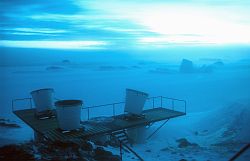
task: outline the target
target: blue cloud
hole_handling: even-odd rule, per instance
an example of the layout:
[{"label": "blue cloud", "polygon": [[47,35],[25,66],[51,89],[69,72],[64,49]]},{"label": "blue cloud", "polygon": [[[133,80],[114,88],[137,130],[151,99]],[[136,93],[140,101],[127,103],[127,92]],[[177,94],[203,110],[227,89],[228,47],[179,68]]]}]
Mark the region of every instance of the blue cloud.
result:
[{"label": "blue cloud", "polygon": [[[236,17],[238,24],[234,22],[223,23],[225,22],[213,21],[214,17],[208,17],[211,23],[215,22],[220,27],[221,25],[231,25],[232,30],[240,28],[242,29],[240,34],[227,38],[222,37],[232,32],[223,30],[224,35],[220,36],[216,35],[219,30],[215,32],[213,36],[220,39],[214,39],[206,35],[205,28],[197,31],[192,28],[200,29],[205,26],[197,27],[200,23],[202,14],[184,14],[186,5],[191,6],[195,6],[192,11],[196,9],[200,9],[200,5],[204,8],[206,13],[206,6],[216,5],[225,9],[224,6],[235,5],[243,7],[245,11],[249,3],[245,1],[241,1],[225,0],[221,1],[215,0],[206,0],[202,1],[194,0],[178,0],[174,1],[166,0],[111,0],[103,2],[96,0],[64,0],[56,1],[46,0],[40,1],[28,0],[24,1],[16,0],[2,0],[0,3],[0,17],[2,21],[0,23],[0,36],[2,40],[11,40],[4,42],[27,40],[34,41],[38,40],[61,41],[100,41],[107,42],[106,46],[110,45],[111,48],[118,48],[122,46],[133,47],[140,45],[163,45],[189,43],[215,43],[227,40],[237,38],[241,35],[248,35],[247,29],[250,25],[249,20],[245,16],[248,11],[237,13]],[[246,42],[250,41],[246,36],[245,38],[241,36],[242,42]],[[186,23],[186,19],[182,18],[182,15],[188,15],[188,23]],[[171,4],[173,7],[171,13],[167,13],[168,9],[171,9]],[[246,24],[238,27],[240,21]],[[226,29],[229,30],[230,26]],[[178,8],[180,5],[182,8]],[[230,13],[229,11],[224,11]]]},{"label": "blue cloud", "polygon": [[69,14],[73,14],[79,11],[79,7],[70,0],[62,0],[58,1],[44,0],[40,1],[28,0],[1,0],[0,3],[0,9],[1,13],[13,13],[14,11],[14,14],[31,12],[34,13],[58,13]]}]

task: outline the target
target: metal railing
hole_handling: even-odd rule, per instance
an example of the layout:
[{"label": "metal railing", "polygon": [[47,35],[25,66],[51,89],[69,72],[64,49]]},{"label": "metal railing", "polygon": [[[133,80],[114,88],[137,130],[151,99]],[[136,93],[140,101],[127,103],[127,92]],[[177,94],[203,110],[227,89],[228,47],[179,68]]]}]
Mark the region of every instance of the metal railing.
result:
[{"label": "metal railing", "polygon": [[112,112],[113,116],[116,116],[116,110],[115,109],[117,105],[125,104],[125,102],[118,102],[114,103],[106,104],[91,106],[81,108],[87,110],[88,121],[90,118],[90,110],[96,108],[102,107],[106,107],[111,106],[112,108]]},{"label": "metal railing", "polygon": [[18,99],[13,99],[12,102],[12,111],[16,110],[15,109],[15,103],[18,102],[23,101],[27,101],[28,99],[29,103],[29,106],[31,110],[33,108],[32,99],[33,98],[20,98]]},{"label": "metal railing", "polygon": [[[15,111],[16,106],[15,106],[17,102],[25,101],[29,101],[29,105],[30,109],[34,108],[32,101],[33,103],[33,99],[31,98],[19,98],[17,99],[13,99],[12,102],[12,111]],[[57,101],[61,99],[55,98],[53,99]],[[26,109],[28,108],[23,108]]]},{"label": "metal railing", "polygon": [[[174,110],[176,110],[176,102],[182,103],[182,108],[185,108],[179,112],[184,112],[186,115],[186,106],[187,104],[185,100],[178,99],[174,98],[172,98],[161,96],[155,96],[157,97],[152,97],[148,98],[145,104],[147,107],[149,104],[150,108],[149,106],[150,109],[155,108],[164,108]],[[123,105],[124,108],[125,102],[115,102],[117,103],[112,103],[99,105],[83,107],[82,109],[85,110],[87,110],[87,119],[89,120],[91,118],[90,115],[90,110],[96,108],[104,107],[106,108],[111,107],[112,109],[112,115],[115,116],[116,116],[116,109],[118,105]],[[167,101],[170,105],[166,105]],[[144,107],[145,109],[145,106]]]},{"label": "metal railing", "polygon": [[[164,108],[178,111],[183,112],[186,114],[186,106],[187,104],[185,100],[173,98],[161,96],[155,96],[157,97],[153,97],[147,98],[144,108],[150,108],[148,109],[157,108]],[[112,109],[112,115],[115,116],[117,115],[116,108],[117,108],[119,104],[121,108],[125,106],[125,102],[115,102],[117,103],[112,103],[99,105],[83,107],[82,109],[85,110],[87,110],[87,117],[88,121],[91,117],[90,116],[90,110],[101,107],[106,107],[104,108],[111,107]],[[18,99],[13,99],[12,102],[12,111],[16,110],[15,109],[15,103],[19,101],[29,101],[29,106],[31,110],[33,107],[32,98],[20,98]],[[176,104],[181,102],[183,110],[176,110]],[[61,99],[55,98],[53,99],[58,100],[60,100]],[[150,107],[147,107],[148,106]]]}]

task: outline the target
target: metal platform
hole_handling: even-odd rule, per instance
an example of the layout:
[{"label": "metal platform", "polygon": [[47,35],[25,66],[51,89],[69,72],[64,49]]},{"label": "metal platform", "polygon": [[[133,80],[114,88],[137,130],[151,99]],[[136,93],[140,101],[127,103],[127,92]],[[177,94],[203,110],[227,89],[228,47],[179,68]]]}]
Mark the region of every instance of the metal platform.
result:
[{"label": "metal platform", "polygon": [[51,118],[43,120],[38,119],[35,115],[35,109],[29,109],[13,111],[13,113],[17,116],[27,124],[35,131],[41,134],[47,138],[52,141],[61,140],[87,139],[93,136],[107,134],[117,130],[126,129],[138,126],[144,125],[148,125],[155,122],[164,120],[184,115],[186,113],[177,111],[164,108],[152,108],[154,109],[144,110],[143,113],[144,117],[136,119],[130,120],[125,119],[125,114],[118,115],[109,117],[110,121],[106,122],[96,123],[90,120],[82,122],[82,129],[66,133],[63,133],[59,130],[57,122],[57,118]]},{"label": "metal platform", "polygon": [[[178,99],[161,96],[154,97],[148,98],[143,109],[147,109],[142,112],[142,117],[130,119],[127,118],[127,114],[122,113],[118,114],[119,108],[124,107],[125,102],[121,102],[102,105],[95,106],[83,107],[82,109],[87,116],[87,120],[83,121],[79,130],[73,131],[67,133],[63,133],[59,128],[56,117],[51,117],[47,119],[39,119],[32,104],[32,98],[26,98],[16,99],[12,100],[12,110],[14,114],[22,120],[28,125],[36,132],[42,135],[52,141],[61,140],[61,141],[66,140],[76,141],[89,138],[93,136],[99,135],[110,134],[115,131],[146,125],[150,125],[155,122],[165,120],[165,123],[161,127],[166,123],[169,119],[181,116],[186,115],[186,101]],[[102,110],[111,108],[112,114],[105,118],[105,121],[93,121],[93,118],[96,118],[98,116],[90,116],[91,110],[98,109]],[[22,109],[20,110],[16,109],[16,104],[21,101],[29,102],[30,109]],[[53,110],[52,113],[56,113]],[[181,107],[181,111],[179,107]],[[159,129],[155,130],[158,131]]]}]

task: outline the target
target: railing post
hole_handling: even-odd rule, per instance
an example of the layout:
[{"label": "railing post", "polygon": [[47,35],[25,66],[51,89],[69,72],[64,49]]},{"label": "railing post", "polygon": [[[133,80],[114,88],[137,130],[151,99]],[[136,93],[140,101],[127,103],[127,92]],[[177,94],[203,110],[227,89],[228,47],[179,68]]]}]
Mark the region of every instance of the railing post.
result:
[{"label": "railing post", "polygon": [[163,108],[162,103],[162,95],[161,98],[161,108]]},{"label": "railing post", "polygon": [[172,98],[172,110],[174,110],[174,100]]},{"label": "railing post", "polygon": [[14,110],[14,100],[12,100],[12,113]]},{"label": "railing post", "polygon": [[153,98],[153,109],[154,107],[154,96]]},{"label": "railing post", "polygon": [[120,145],[120,155],[121,161],[122,161],[122,145],[121,141],[119,141]]},{"label": "railing post", "polygon": [[115,116],[115,104],[111,105],[113,106],[113,116]]},{"label": "railing post", "polygon": [[32,110],[32,98],[30,98],[30,107]]},{"label": "railing post", "polygon": [[185,115],[186,113],[186,101],[184,102],[185,104]]},{"label": "railing post", "polygon": [[89,119],[89,107],[88,109],[88,121]]}]

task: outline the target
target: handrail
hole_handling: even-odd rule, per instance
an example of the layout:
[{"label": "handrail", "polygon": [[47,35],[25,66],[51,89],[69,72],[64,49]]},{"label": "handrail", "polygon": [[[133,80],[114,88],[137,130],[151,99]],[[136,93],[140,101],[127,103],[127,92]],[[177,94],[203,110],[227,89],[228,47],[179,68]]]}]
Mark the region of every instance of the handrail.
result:
[{"label": "handrail", "polygon": [[33,106],[32,105],[32,98],[19,98],[17,99],[13,99],[12,102],[12,111],[14,111],[14,103],[18,101],[30,100],[29,101],[31,110]]},{"label": "handrail", "polygon": [[183,101],[184,102],[186,100],[179,99],[168,97],[162,96],[158,96],[160,97],[173,100],[179,101]]},{"label": "handrail", "polygon": [[117,103],[112,103],[99,105],[91,106],[84,107],[81,109],[87,109],[90,108],[88,109],[95,108],[105,106],[109,106],[118,104],[122,104],[126,102],[115,102]]},{"label": "handrail", "polygon": [[[152,103],[151,108],[159,107],[163,108],[167,108],[168,107],[163,107],[164,105],[164,99],[166,100],[170,100],[172,103],[172,110],[175,110],[175,101],[182,102],[184,103],[184,111],[186,115],[186,106],[187,104],[185,100],[174,98],[162,96],[154,96],[156,97],[151,97],[147,98],[147,102],[148,101],[152,100]],[[101,107],[110,106],[112,106],[113,110],[113,116],[116,116],[116,110],[115,110],[117,106],[115,105],[124,104],[125,104],[124,100],[123,102],[118,102],[106,104],[91,106],[83,107],[81,108],[88,111],[88,121],[90,118],[90,109]],[[30,104],[30,108],[32,109],[33,107],[32,102],[32,98],[21,98],[17,99],[13,99],[12,102],[12,111],[14,111],[14,106],[15,102],[19,101],[28,100],[29,100]],[[155,104],[155,100],[158,99],[158,103],[160,103],[160,106],[156,106]],[[60,100],[61,99],[55,98],[53,99],[58,100]]]},{"label": "handrail", "polygon": [[[84,107],[81,109],[94,108],[105,106],[109,106],[115,104],[122,104],[126,102],[125,101],[121,102],[112,103],[97,105]],[[146,99],[148,100],[162,97],[164,96],[157,96],[155,97],[150,97]],[[168,98],[166,97],[164,98],[170,99],[172,98]]]},{"label": "handrail", "polygon": [[[30,98],[26,97],[28,98],[23,98],[13,99],[12,102],[12,111],[16,110],[13,108],[15,108],[14,104],[16,103],[14,102],[20,101],[29,100],[30,108],[31,110],[33,107],[32,100],[31,96]],[[55,97],[54,96],[54,100],[58,101],[61,99],[59,99]]]},{"label": "handrail", "polygon": [[[186,104],[187,106],[186,100],[179,99],[175,98],[166,97],[162,96],[154,96],[156,97],[151,97],[147,98],[147,101],[152,100],[152,108],[155,108],[155,99],[160,99],[160,107],[164,109],[163,104],[164,99],[172,101],[172,110],[175,110],[175,101],[182,102],[184,103],[184,112],[186,115]],[[116,116],[115,109],[117,106],[115,105],[124,104],[125,104],[124,100],[123,102],[118,102],[105,104],[90,106],[84,107],[81,109],[87,110],[88,116],[88,121],[90,118],[90,109],[101,107],[105,107],[110,106],[113,108],[113,116]],[[157,107],[159,107],[158,105]]]}]

